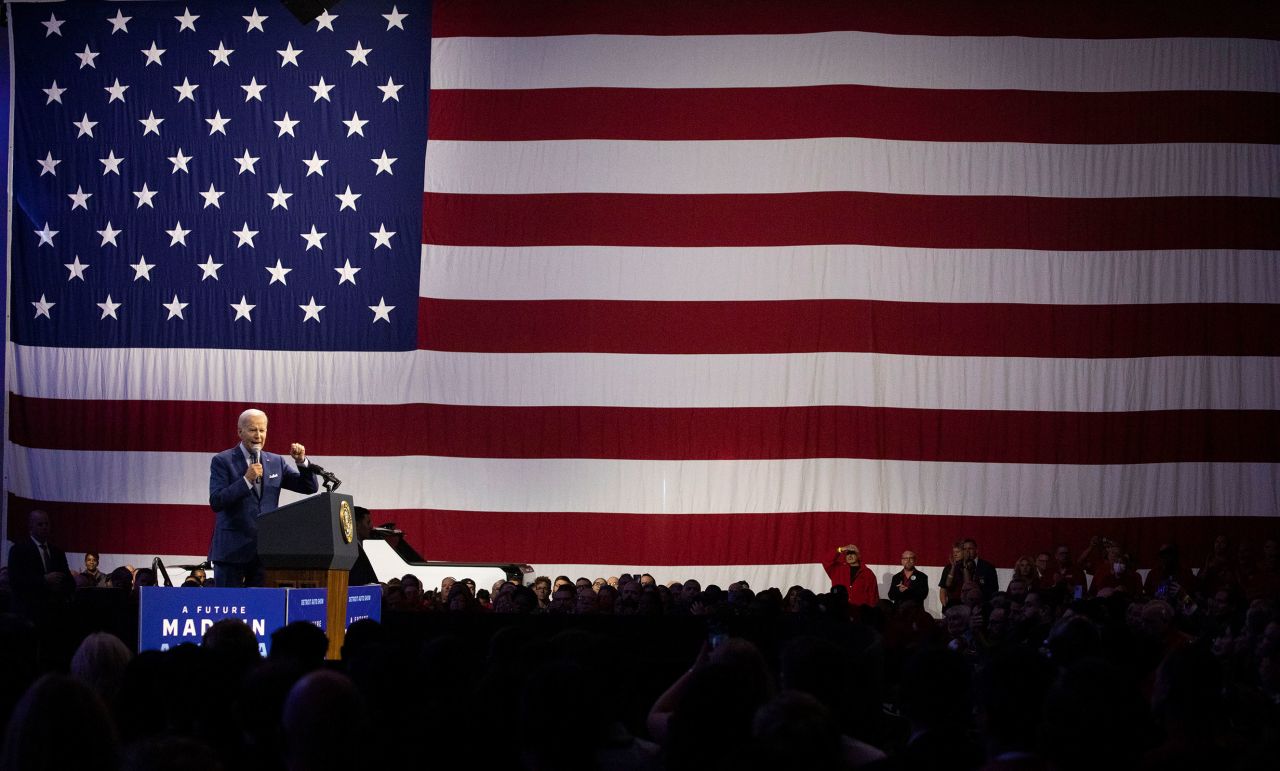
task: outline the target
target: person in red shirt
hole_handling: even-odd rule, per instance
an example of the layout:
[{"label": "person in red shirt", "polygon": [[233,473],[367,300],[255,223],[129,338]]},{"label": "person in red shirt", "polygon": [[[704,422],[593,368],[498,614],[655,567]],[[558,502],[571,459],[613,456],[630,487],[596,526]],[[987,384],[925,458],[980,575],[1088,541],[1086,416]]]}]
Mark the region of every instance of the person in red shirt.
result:
[{"label": "person in red shirt", "polygon": [[879,600],[877,580],[871,570],[862,564],[858,547],[852,544],[837,548],[835,555],[825,568],[832,581],[833,586],[842,585],[848,589],[848,601],[850,605],[858,605],[875,606]]}]

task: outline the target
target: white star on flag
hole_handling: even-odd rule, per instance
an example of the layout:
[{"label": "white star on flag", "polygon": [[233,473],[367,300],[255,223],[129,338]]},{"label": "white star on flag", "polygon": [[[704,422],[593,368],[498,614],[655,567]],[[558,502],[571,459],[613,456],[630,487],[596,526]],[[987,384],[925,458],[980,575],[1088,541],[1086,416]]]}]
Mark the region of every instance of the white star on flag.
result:
[{"label": "white star on flag", "polygon": [[242,226],[241,230],[231,232],[238,238],[237,248],[247,245],[251,248],[254,248],[253,238],[260,232],[255,230],[251,230],[246,221]]},{"label": "white star on flag", "polygon": [[156,118],[153,111],[149,111],[147,119],[140,119],[138,122],[144,126],[143,137],[150,133],[154,133],[157,137],[160,136],[159,125],[166,119],[162,118]]},{"label": "white star on flag", "polygon": [[354,111],[351,119],[342,121],[348,128],[347,137],[357,134],[364,136],[363,131],[363,127],[370,121],[359,119],[358,112]]},{"label": "white star on flag", "polygon": [[253,76],[249,84],[242,85],[241,88],[246,91],[245,102],[252,100],[262,101],[261,93],[267,86],[264,84],[258,84],[256,80],[256,76]]},{"label": "white star on flag", "polygon": [[314,151],[311,160],[303,159],[303,163],[309,168],[305,176],[310,176],[314,173],[324,177],[323,167],[329,160],[318,158],[318,152]]},{"label": "white star on flag", "polygon": [[71,263],[63,264],[69,271],[68,281],[77,278],[84,282],[84,270],[91,266],[80,262],[78,255],[76,255]]},{"label": "white star on flag", "polygon": [[352,192],[350,185],[347,185],[344,193],[334,195],[341,203],[339,211],[349,208],[353,211],[357,211],[356,201],[362,194]]},{"label": "white star on flag", "polygon": [[210,130],[209,135],[211,136],[215,133],[220,133],[226,136],[225,125],[230,122],[230,118],[222,118],[220,110],[217,110],[214,117],[204,121],[210,125]]},{"label": "white star on flag", "polygon": [[254,166],[260,159],[260,157],[250,156],[249,152],[246,148],[242,157],[232,159],[240,166],[238,174],[242,174],[246,172],[256,174],[256,170]]},{"label": "white star on flag", "polygon": [[38,318],[42,315],[51,319],[50,310],[57,303],[48,302],[44,294],[42,294],[39,300],[31,303],[35,308],[35,314],[34,318]]},{"label": "white star on flag", "polygon": [[123,32],[128,33],[127,23],[134,17],[123,16],[121,9],[117,9],[117,13],[115,17],[106,20],[112,25],[111,35],[123,31]]},{"label": "white star on flag", "polygon": [[198,191],[198,195],[204,198],[204,204],[202,208],[207,208],[210,206],[220,209],[220,198],[226,193],[221,191],[217,191],[211,181],[208,191]]},{"label": "white star on flag", "polygon": [[47,220],[42,230],[33,231],[41,238],[38,246],[48,245],[53,247],[53,236],[57,235],[60,231],[50,230]]},{"label": "white star on flag", "polygon": [[68,195],[72,202],[71,210],[73,211],[79,208],[84,208],[87,212],[87,201],[93,194],[84,192],[82,186],[78,185],[76,192]]},{"label": "white star on flag", "polygon": [[383,91],[383,96],[382,103],[391,100],[399,101],[398,91],[403,88],[403,84],[395,84],[390,75],[386,85],[377,86],[378,90]]},{"label": "white star on flag", "polygon": [[370,235],[374,237],[375,241],[374,250],[381,246],[391,249],[390,239],[395,235],[395,231],[387,231],[385,228],[385,223],[380,223],[379,231],[375,232],[370,232]]},{"label": "white star on flag", "polygon": [[61,96],[67,89],[58,87],[56,79],[54,80],[49,88],[41,90],[48,96],[46,104],[54,102],[62,103]]},{"label": "white star on flag", "polygon": [[248,321],[252,322],[251,315],[251,311],[257,306],[252,304],[248,304],[243,294],[239,303],[234,303],[229,306],[235,310],[236,314],[233,322],[242,318]]},{"label": "white star on flag", "polygon": [[187,163],[194,157],[184,155],[183,151],[180,147],[175,156],[167,157],[174,167],[171,173],[177,173],[179,170],[189,174]]},{"label": "white star on flag", "polygon": [[219,281],[218,272],[223,265],[222,263],[216,263],[212,260],[212,256],[208,255],[205,263],[197,263],[197,267],[201,269],[202,273],[201,282],[210,278]]},{"label": "white star on flag", "polygon": [[179,244],[186,246],[186,236],[193,232],[189,229],[183,229],[179,220],[172,229],[164,231],[171,237],[170,247]]},{"label": "white star on flag", "polygon": [[41,166],[41,171],[39,176],[43,176],[47,173],[56,176],[56,166],[61,163],[61,159],[53,159],[51,152],[49,152],[44,160],[37,159],[37,163]]},{"label": "white star on flag", "polygon": [[276,51],[282,58],[280,66],[282,68],[288,64],[298,67],[298,56],[304,51],[301,49],[294,49],[291,41],[286,44],[286,49]]},{"label": "white star on flag", "polygon": [[340,287],[344,282],[350,282],[353,286],[356,285],[355,274],[361,270],[361,268],[351,266],[349,259],[345,259],[343,267],[333,269],[340,275],[339,284]]},{"label": "white star on flag", "polygon": [[291,120],[287,111],[286,111],[282,119],[273,121],[273,122],[279,129],[278,137],[282,137],[286,133],[291,136],[295,136],[293,128],[301,122],[297,120]]},{"label": "white star on flag", "polygon": [[173,86],[174,90],[178,92],[178,102],[182,102],[185,98],[194,102],[194,93],[195,89],[199,88],[199,84],[191,84],[188,77],[184,77],[183,83],[178,86]]},{"label": "white star on flag", "polygon": [[327,306],[317,305],[314,296],[311,296],[308,305],[299,305],[298,307],[304,311],[303,323],[313,319],[318,323],[320,322],[319,313]]},{"label": "white star on flag", "polygon": [[100,320],[106,319],[109,316],[114,319],[118,319],[116,312],[123,304],[118,302],[113,302],[111,295],[108,293],[105,302],[95,304],[103,311]]},{"label": "white star on flag", "polygon": [[108,104],[118,100],[125,104],[124,92],[131,86],[120,84],[119,78],[115,78],[112,86],[103,88],[109,95]]},{"label": "white star on flag", "polygon": [[185,30],[196,31],[195,25],[195,21],[200,18],[198,15],[192,15],[188,8],[184,7],[184,15],[173,17],[180,23],[179,32]]},{"label": "white star on flag", "polygon": [[399,159],[397,158],[388,157],[386,150],[384,148],[380,158],[376,158],[370,159],[376,166],[375,176],[385,172],[390,175],[394,175],[392,164]]},{"label": "white star on flag", "polygon": [[122,233],[122,229],[114,229],[110,221],[108,221],[104,229],[96,231],[102,238],[100,246],[104,246],[109,243],[114,246],[119,246],[115,238]]},{"label": "white star on flag", "polygon": [[248,24],[246,33],[256,30],[264,32],[263,22],[270,17],[258,14],[258,9],[254,7],[251,16],[241,16]]},{"label": "white star on flag", "polygon": [[293,269],[284,267],[278,258],[274,267],[267,266],[266,269],[272,276],[269,282],[269,286],[277,282],[287,286],[286,276]]},{"label": "white star on flag", "polygon": [[76,57],[80,59],[80,70],[87,66],[96,69],[96,65],[93,60],[101,54],[91,51],[87,43],[84,52],[75,54]]},{"label": "white star on flag", "polygon": [[322,240],[328,233],[321,232],[317,232],[315,225],[313,223],[310,233],[304,233],[299,235],[308,242],[305,251],[309,251],[313,247],[323,252]]},{"label": "white star on flag", "polygon": [[317,31],[324,29],[334,30],[332,25],[334,20],[338,18],[336,14],[331,14],[327,9],[317,17]]},{"label": "white star on flag", "polygon": [[347,49],[347,53],[352,57],[352,62],[350,66],[353,67],[358,63],[368,66],[367,58],[368,54],[372,53],[374,49],[367,49],[363,47],[361,42],[357,40],[356,48],[352,49]]},{"label": "white star on flag", "polygon": [[140,191],[132,191],[132,194],[138,198],[138,202],[135,208],[140,208],[145,205],[154,209],[154,205],[151,200],[158,194],[158,191],[149,190],[145,181]]},{"label": "white star on flag", "polygon": [[326,84],[322,75],[318,84],[308,87],[316,94],[313,99],[313,103],[323,99],[326,101],[331,101],[329,94],[331,90],[335,87],[334,84]]},{"label": "white star on flag", "polygon": [[72,122],[79,130],[77,138],[85,136],[93,137],[93,127],[99,124],[98,122],[89,120],[86,112],[80,122]]},{"label": "white star on flag", "polygon": [[119,167],[125,158],[118,158],[114,155],[114,151],[110,150],[107,158],[98,159],[104,168],[101,176],[105,176],[109,173],[113,173],[119,176]]},{"label": "white star on flag", "polygon": [[213,56],[213,62],[211,66],[215,66],[220,63],[225,65],[230,66],[229,58],[232,53],[234,53],[234,49],[226,49],[221,40],[217,49],[209,49],[209,53]]},{"label": "white star on flag", "polygon": [[167,320],[175,318],[184,319],[182,311],[190,304],[181,302],[175,292],[173,299],[170,303],[163,303],[162,305],[168,312]]},{"label": "white star on flag", "polygon": [[56,34],[61,37],[62,36],[61,27],[66,21],[57,19],[56,15],[51,13],[50,19],[47,21],[40,22],[46,29],[46,38],[54,34]]},{"label": "white star on flag", "polygon": [[284,192],[281,185],[277,185],[277,192],[266,194],[273,200],[272,209],[281,208],[288,209],[288,199],[293,195],[292,193]]},{"label": "white star on flag", "polygon": [[389,315],[391,310],[394,310],[395,306],[386,305],[385,301],[385,297],[380,297],[380,303],[376,306],[368,306],[370,310],[374,312],[373,324],[379,320],[383,320],[390,323]]},{"label": "white star on flag", "polygon": [[157,64],[163,67],[161,58],[168,49],[159,49],[153,40],[149,49],[142,49],[141,53],[146,56],[147,60],[144,66],[149,66],[152,64]]},{"label": "white star on flag", "polygon": [[144,279],[150,282],[150,271],[156,266],[153,264],[148,264],[145,259],[145,255],[140,255],[137,263],[130,264],[135,273],[133,281]]},{"label": "white star on flag", "polygon": [[391,13],[387,14],[382,14],[383,18],[387,19],[387,26],[386,31],[390,31],[393,27],[404,30],[403,23],[403,19],[407,18],[407,14],[400,13],[397,6],[393,5]]}]

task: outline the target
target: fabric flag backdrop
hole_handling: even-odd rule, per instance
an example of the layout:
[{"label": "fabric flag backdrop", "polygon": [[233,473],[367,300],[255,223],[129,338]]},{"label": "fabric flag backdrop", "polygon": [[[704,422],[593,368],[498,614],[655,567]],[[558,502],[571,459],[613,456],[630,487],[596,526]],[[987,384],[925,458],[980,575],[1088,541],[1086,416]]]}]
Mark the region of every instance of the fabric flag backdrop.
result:
[{"label": "fabric flag backdrop", "polygon": [[1080,549],[1092,533],[1118,538],[1148,565],[1159,542],[1177,540],[1195,561],[1217,531],[1248,540],[1275,530],[1280,509],[1280,11],[1258,3],[1010,3],[777,0],[518,1],[348,2],[306,27],[264,3],[64,3],[13,7],[15,75],[7,472],[10,537],[36,503],[53,511],[65,546],[126,554],[203,555],[213,521],[206,502],[208,455],[234,443],[234,416],[251,404],[269,411],[272,448],[301,440],[380,521],[395,520],[430,559],[519,561],[576,575],[643,567],[665,578],[749,578],[755,585],[809,582],[836,545],[856,541],[872,563],[889,563],[906,547],[939,565],[956,537],[974,536],[997,565],[1062,541]]}]

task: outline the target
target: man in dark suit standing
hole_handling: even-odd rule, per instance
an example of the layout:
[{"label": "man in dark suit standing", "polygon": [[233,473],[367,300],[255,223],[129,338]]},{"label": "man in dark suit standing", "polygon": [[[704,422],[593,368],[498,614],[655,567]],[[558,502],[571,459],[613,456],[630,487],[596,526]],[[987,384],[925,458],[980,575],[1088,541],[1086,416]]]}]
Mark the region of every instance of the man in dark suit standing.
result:
[{"label": "man in dark suit standing", "polygon": [[12,546],[9,555],[10,582],[19,605],[29,613],[34,611],[41,603],[60,591],[69,591],[73,584],[65,552],[50,543],[51,523],[49,516],[45,511],[37,509],[30,512],[28,518],[28,537],[17,540]]},{"label": "man in dark suit standing", "polygon": [[303,444],[291,444],[291,454],[296,466],[288,464],[282,456],[263,451],[267,433],[267,415],[260,410],[250,409],[240,415],[237,426],[240,443],[212,457],[210,475],[210,505],[217,516],[209,554],[215,569],[215,585],[219,587],[261,586],[266,578],[257,550],[257,517],[277,509],[282,488],[305,494],[316,493],[319,487],[310,467]]}]

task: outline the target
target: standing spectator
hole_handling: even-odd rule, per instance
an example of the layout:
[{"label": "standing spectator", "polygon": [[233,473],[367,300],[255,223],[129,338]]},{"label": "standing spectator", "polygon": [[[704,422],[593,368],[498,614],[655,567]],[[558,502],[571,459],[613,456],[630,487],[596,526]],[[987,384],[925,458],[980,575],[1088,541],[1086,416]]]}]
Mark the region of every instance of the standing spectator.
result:
[{"label": "standing spectator", "polygon": [[28,516],[28,534],[26,538],[19,537],[10,548],[8,564],[10,582],[17,604],[29,614],[39,614],[54,596],[67,594],[74,585],[64,551],[50,543],[51,525],[49,516],[44,510],[34,509]]},{"label": "standing spectator", "polygon": [[904,601],[914,601],[922,606],[928,597],[928,576],[916,569],[916,555],[914,551],[908,550],[903,552],[901,559],[902,569],[891,578],[888,598],[897,609]]},{"label": "standing spectator", "polygon": [[538,610],[544,612],[548,610],[550,606],[551,586],[551,581],[549,577],[545,576],[539,576],[534,579],[532,586],[532,590],[538,601]]},{"label": "standing spectator", "polygon": [[848,589],[848,605],[875,606],[879,600],[877,581],[872,571],[861,563],[860,551],[856,545],[851,544],[837,548],[835,556],[825,568],[834,586],[841,585]]},{"label": "standing spectator", "polygon": [[92,588],[108,586],[108,576],[99,570],[100,556],[98,552],[90,551],[84,554],[84,570],[77,574],[75,580],[77,588]]},{"label": "standing spectator", "polygon": [[1136,597],[1142,593],[1142,583],[1138,574],[1130,569],[1130,560],[1128,556],[1122,553],[1113,557],[1114,561],[1109,570],[1099,569],[1095,576],[1090,588],[1090,594],[1096,596],[1103,590],[1109,590],[1113,592],[1122,592],[1131,597]]},{"label": "standing spectator", "polygon": [[1201,589],[1207,592],[1212,592],[1222,588],[1233,588],[1236,584],[1236,578],[1229,553],[1229,541],[1225,535],[1220,534],[1215,537],[1211,551],[1207,557],[1198,577],[1200,581]]},{"label": "standing spectator", "polygon": [[1019,557],[1015,563],[1013,574],[1010,580],[1010,585],[1014,581],[1020,579],[1024,586],[1024,592],[1039,588],[1040,582],[1040,577],[1033,562],[1029,556],[1024,555]]},{"label": "standing spectator", "polygon": [[944,609],[958,602],[960,590],[966,579],[963,568],[963,541],[957,541],[952,545],[950,559],[944,567],[939,578],[939,598],[940,606]]},{"label": "standing spectator", "polygon": [[1165,600],[1172,603],[1188,594],[1193,594],[1197,589],[1196,579],[1193,573],[1181,565],[1177,547],[1172,544],[1163,544],[1158,551],[1158,565],[1150,570],[1144,583],[1145,593],[1149,596]]},{"label": "standing spectator", "polygon": [[1055,565],[1055,582],[1051,585],[1060,589],[1064,595],[1064,599],[1082,599],[1086,593],[1087,583],[1086,574],[1080,566],[1073,562],[1070,549],[1067,545],[1061,544],[1056,547],[1054,555]]},{"label": "standing spectator", "polygon": [[995,567],[978,556],[978,546],[976,540],[972,538],[968,538],[963,541],[962,546],[964,553],[964,565],[969,574],[969,579],[976,583],[981,591],[984,602],[989,600],[998,590],[998,579]]}]

